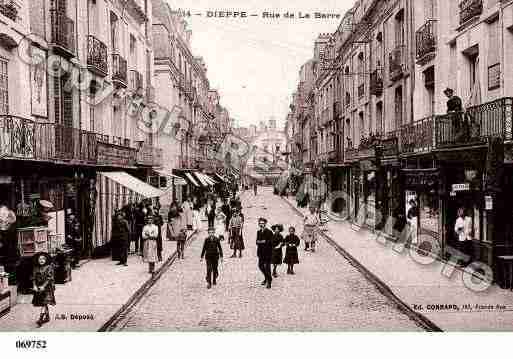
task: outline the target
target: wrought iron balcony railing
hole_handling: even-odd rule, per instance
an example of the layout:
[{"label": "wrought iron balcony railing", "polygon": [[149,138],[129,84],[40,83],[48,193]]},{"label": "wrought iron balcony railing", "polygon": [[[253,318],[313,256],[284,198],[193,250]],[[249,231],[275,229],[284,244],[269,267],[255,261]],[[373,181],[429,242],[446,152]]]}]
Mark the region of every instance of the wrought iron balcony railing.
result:
[{"label": "wrought iron balcony railing", "polygon": [[10,115],[0,115],[0,152],[3,157],[10,158],[33,160],[53,162],[66,162],[74,164],[95,164],[97,159],[96,146],[97,142],[97,138],[95,134],[91,132],[83,130],[50,123],[42,123],[19,117]]},{"label": "wrought iron balcony railing", "polygon": [[505,140],[512,140],[513,102],[513,98],[502,98],[497,100],[480,105],[468,108],[465,112],[457,113],[451,113],[436,117],[436,143],[438,148],[461,146],[484,143],[487,137],[499,137]]},{"label": "wrought iron balcony railing", "polygon": [[106,44],[101,41],[94,36],[89,34],[88,39],[88,45],[87,64],[89,69],[97,74],[101,76],[106,76],[108,73],[108,61],[107,48]]},{"label": "wrought iron balcony railing", "polygon": [[13,21],[16,21],[18,17],[18,9],[15,3],[11,0],[0,0],[0,14],[1,14],[10,19]]},{"label": "wrought iron balcony railing", "polygon": [[58,49],[62,50],[66,54],[70,56],[74,56],[75,52],[75,34],[74,21],[68,17],[67,17],[65,13],[59,10],[53,9],[50,10],[51,14],[51,34],[52,42],[56,47]]},{"label": "wrought iron balcony railing", "polygon": [[389,55],[389,77],[391,81],[395,81],[403,76],[406,69],[406,49],[405,45],[398,45]]},{"label": "wrought iron balcony railing", "polygon": [[437,21],[431,19],[426,22],[423,26],[416,31],[416,56],[417,60],[421,60],[427,56],[436,52],[437,44],[437,32],[436,34],[437,26]]},{"label": "wrought iron balcony railing", "polygon": [[460,15],[460,25],[463,24],[473,18],[482,14],[483,10],[483,0],[464,0],[459,3]]},{"label": "wrought iron balcony railing", "polygon": [[119,85],[126,88],[127,86],[127,61],[121,55],[117,54],[113,54],[112,57],[113,69],[112,76],[112,80],[118,84]]},{"label": "wrought iron balcony railing", "polygon": [[403,126],[400,131],[400,147],[402,153],[411,153],[428,152],[435,148],[434,123],[434,116],[430,116],[419,121],[409,124]]},{"label": "wrought iron balcony railing", "polygon": [[369,91],[371,95],[377,96],[381,96],[383,92],[383,79],[382,70],[380,69],[375,69],[370,75],[370,86]]},{"label": "wrought iron balcony railing", "polygon": [[137,149],[130,147],[130,141],[121,137],[112,136],[112,141],[108,143],[109,136],[104,135],[100,135],[100,137],[96,136],[98,140],[97,145],[97,165],[101,166],[116,167],[134,167],[136,163]]}]

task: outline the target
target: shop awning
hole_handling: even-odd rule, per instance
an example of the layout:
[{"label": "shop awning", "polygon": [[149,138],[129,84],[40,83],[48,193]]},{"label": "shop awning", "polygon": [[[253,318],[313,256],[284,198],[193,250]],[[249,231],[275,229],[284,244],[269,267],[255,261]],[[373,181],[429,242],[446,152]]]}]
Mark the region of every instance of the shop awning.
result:
[{"label": "shop awning", "polygon": [[208,183],[213,186],[214,185],[217,183],[215,180],[208,175],[204,174],[201,174],[205,181]]},{"label": "shop awning", "polygon": [[137,178],[132,176],[125,172],[100,172],[99,175],[106,177],[122,186],[147,198],[153,198],[161,196],[164,192],[152,186],[147,183],[142,181]]},{"label": "shop awning", "polygon": [[200,182],[201,186],[206,187],[207,187],[211,184],[204,178],[204,175],[202,173],[198,172],[194,171],[196,172],[193,172],[195,178]]},{"label": "shop awning", "polygon": [[216,173],[216,174],[213,175],[218,178],[221,182],[223,182],[227,183],[228,181],[222,176]]},{"label": "shop awning", "polygon": [[167,177],[173,180],[174,184],[177,185],[186,185],[187,183],[184,178],[183,178],[179,176],[175,175],[169,171],[163,170],[156,170],[154,171],[160,175],[160,176]]},{"label": "shop awning", "polygon": [[191,173],[187,172],[184,173],[184,174],[187,180],[193,185],[197,187],[201,187],[201,186],[193,176]]}]

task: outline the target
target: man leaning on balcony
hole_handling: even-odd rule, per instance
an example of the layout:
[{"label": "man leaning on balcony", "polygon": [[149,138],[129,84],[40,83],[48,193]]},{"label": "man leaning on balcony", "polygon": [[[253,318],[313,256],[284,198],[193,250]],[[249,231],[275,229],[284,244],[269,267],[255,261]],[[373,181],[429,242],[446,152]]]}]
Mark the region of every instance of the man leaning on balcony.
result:
[{"label": "man leaning on balcony", "polygon": [[450,88],[446,88],[443,93],[448,97],[447,106],[447,112],[450,117],[452,124],[452,130],[454,138],[458,141],[463,140],[468,137],[467,134],[468,126],[464,123],[463,114],[463,107],[461,98],[454,94],[454,90]]}]

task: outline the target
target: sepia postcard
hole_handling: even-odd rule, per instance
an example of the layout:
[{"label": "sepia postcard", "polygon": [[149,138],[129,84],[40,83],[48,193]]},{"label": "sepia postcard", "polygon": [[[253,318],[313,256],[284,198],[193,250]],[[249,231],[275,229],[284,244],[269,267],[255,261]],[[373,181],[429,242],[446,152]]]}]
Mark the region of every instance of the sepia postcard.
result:
[{"label": "sepia postcard", "polygon": [[144,332],[188,333],[215,332],[361,332],[509,332],[513,330],[513,34],[513,0],[324,0],[320,1],[248,0],[0,0],[0,335],[18,333],[12,347],[19,351],[46,349],[45,333]]}]

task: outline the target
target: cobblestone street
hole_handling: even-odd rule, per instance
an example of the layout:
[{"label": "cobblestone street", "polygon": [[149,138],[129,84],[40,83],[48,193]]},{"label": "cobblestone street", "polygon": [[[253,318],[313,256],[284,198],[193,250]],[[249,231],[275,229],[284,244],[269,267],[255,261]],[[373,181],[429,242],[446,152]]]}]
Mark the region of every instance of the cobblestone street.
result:
[{"label": "cobblestone street", "polygon": [[223,243],[224,263],[220,265],[220,278],[217,286],[207,291],[205,279],[205,264],[200,262],[200,253],[205,231],[201,232],[186,250],[184,260],[176,261],[140,302],[120,319],[118,330],[207,331],[240,331],[277,330],[302,331],[341,330],[367,331],[372,330],[422,330],[397,308],[395,304],[383,295],[337,252],[322,240],[316,253],[300,251],[300,264],[296,266],[296,276],[286,275],[286,266],[280,266],[279,277],[275,279],[271,291],[259,285],[263,278],[257,268],[255,236],[257,218],[261,216],[268,217],[270,224],[279,223],[296,226],[298,233],[301,229],[301,219],[285,202],[273,195],[271,189],[261,189],[257,197],[248,191],[242,195],[246,223],[244,234],[246,250],[242,259],[229,258],[231,253],[226,242]]}]

